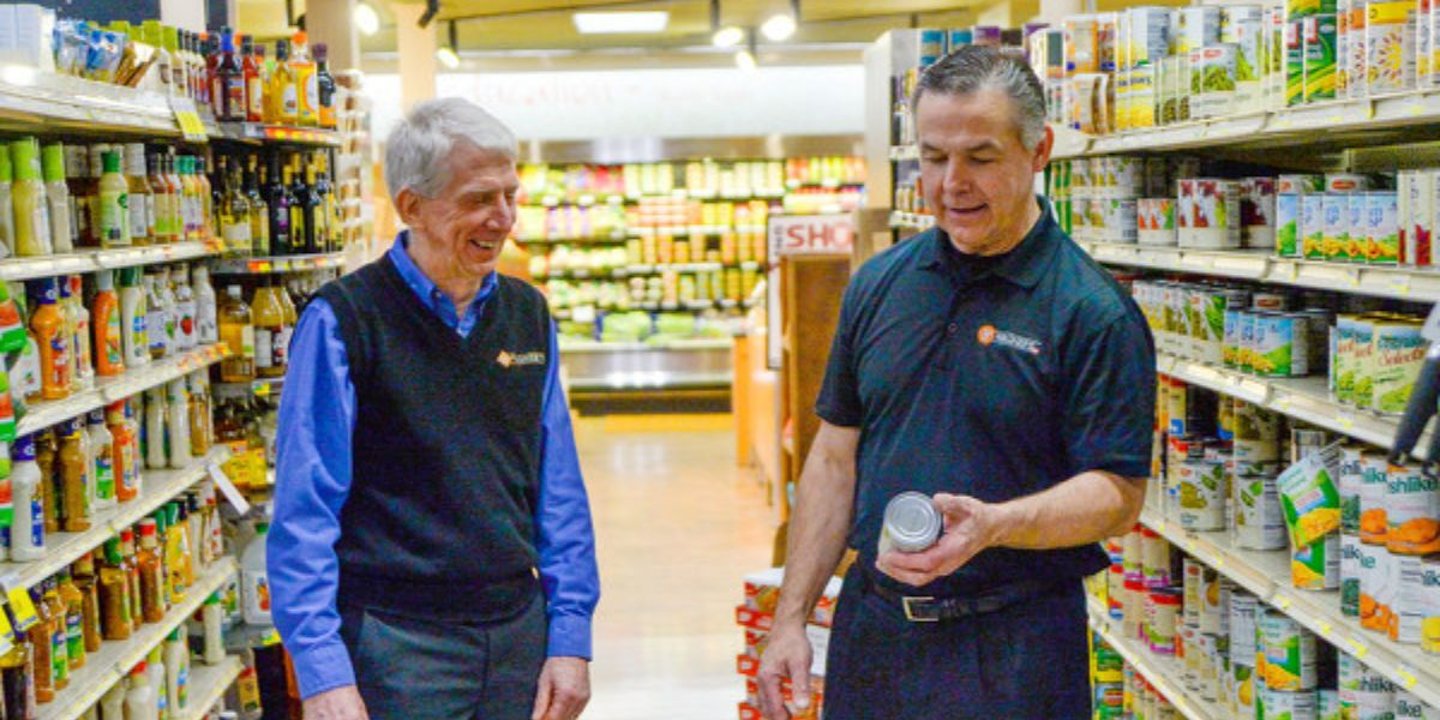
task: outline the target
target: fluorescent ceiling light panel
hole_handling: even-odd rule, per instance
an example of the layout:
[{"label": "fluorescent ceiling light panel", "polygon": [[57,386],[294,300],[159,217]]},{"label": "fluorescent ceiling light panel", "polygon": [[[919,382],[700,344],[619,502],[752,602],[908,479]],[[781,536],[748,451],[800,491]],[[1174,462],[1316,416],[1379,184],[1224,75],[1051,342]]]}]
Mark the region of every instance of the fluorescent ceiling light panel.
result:
[{"label": "fluorescent ceiling light panel", "polygon": [[665,11],[636,11],[634,12],[577,12],[572,15],[575,26],[580,33],[585,34],[656,33],[665,30],[668,25],[669,13]]},{"label": "fluorescent ceiling light panel", "polygon": [[460,59],[457,53],[451,47],[441,47],[436,52],[436,57],[439,62],[448,69],[452,70],[457,69],[460,65]]},{"label": "fluorescent ceiling light panel", "polygon": [[380,21],[376,10],[366,2],[360,2],[353,7],[352,18],[355,26],[360,33],[367,36],[374,35],[379,29]]},{"label": "fluorescent ceiling light panel", "polygon": [[796,30],[796,21],[790,14],[779,14],[772,17],[761,26],[761,32],[769,40],[779,42],[786,40],[793,36]]},{"label": "fluorescent ceiling light panel", "polygon": [[712,42],[714,46],[724,48],[733,47],[738,45],[746,38],[743,30],[736,26],[728,26],[722,28],[715,32],[712,38]]}]

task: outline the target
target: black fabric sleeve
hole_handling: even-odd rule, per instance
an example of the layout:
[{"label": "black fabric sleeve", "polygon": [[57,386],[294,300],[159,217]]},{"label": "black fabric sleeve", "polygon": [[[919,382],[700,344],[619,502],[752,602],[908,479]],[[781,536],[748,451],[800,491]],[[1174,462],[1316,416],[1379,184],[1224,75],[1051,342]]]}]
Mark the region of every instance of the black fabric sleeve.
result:
[{"label": "black fabric sleeve", "polygon": [[855,347],[856,319],[860,302],[857,283],[852,279],[843,299],[840,315],[828,358],[825,376],[816,403],[815,412],[821,419],[833,425],[844,427],[859,427],[863,418],[856,367]]},{"label": "black fabric sleeve", "polygon": [[1127,477],[1144,478],[1150,475],[1156,395],[1156,369],[1153,342],[1148,328],[1137,312],[1129,311],[1102,326],[1083,332],[1085,337],[1071,348],[1065,362],[1067,369],[1063,429],[1069,467],[1072,476],[1088,471],[1103,470]]}]

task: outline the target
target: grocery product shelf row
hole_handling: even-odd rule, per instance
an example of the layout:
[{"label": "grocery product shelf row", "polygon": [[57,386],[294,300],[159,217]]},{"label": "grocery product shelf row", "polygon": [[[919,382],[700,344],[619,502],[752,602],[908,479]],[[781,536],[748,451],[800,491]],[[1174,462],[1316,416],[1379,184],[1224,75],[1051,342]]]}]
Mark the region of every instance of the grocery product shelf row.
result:
[{"label": "grocery product shelf row", "polygon": [[154,648],[201,607],[206,598],[220,589],[236,575],[238,569],[234,558],[226,556],[217,561],[187,592],[184,601],[172,607],[161,622],[142,626],[140,630],[125,641],[108,642],[96,653],[89,657],[86,665],[70,675],[70,687],[57,693],[55,700],[40,707],[39,720],[75,720],[81,717]]},{"label": "grocery product shelf row", "polygon": [[205,242],[191,241],[171,244],[140,247],[91,250],[37,257],[19,257],[0,260],[0,280],[16,281],[64,275],[83,274],[99,271],[166,263],[190,261],[212,257],[218,250]]},{"label": "grocery product shelf row", "polygon": [[1183,679],[1183,665],[1173,657],[1160,656],[1141,646],[1138,640],[1124,636],[1119,623],[1108,616],[1105,610],[1095,598],[1091,597],[1088,602],[1089,624],[1118,654],[1168,700],[1183,717],[1189,720],[1229,720],[1228,714],[1218,713],[1221,708],[1207,704],[1186,688]]},{"label": "grocery product shelf row", "polygon": [[1323,102],[1271,111],[1253,112],[1100,136],[1089,136],[1069,128],[1055,127],[1056,142],[1051,159],[1061,159],[1112,154],[1273,145],[1285,141],[1307,144],[1322,144],[1343,136],[1349,144],[1367,144],[1386,140],[1385,131],[1397,131],[1436,123],[1440,118],[1440,93],[1433,91],[1413,91],[1361,99]]},{"label": "grocery product shelf row", "polygon": [[264,257],[234,258],[225,258],[214,263],[214,275],[259,275],[309,271],[343,267],[345,252]]},{"label": "grocery product shelf row", "polygon": [[[1398,417],[1350,407],[1331,399],[1326,377],[1263,378],[1247,375],[1237,371],[1160,353],[1156,355],[1158,372],[1213,391],[1232,396],[1283,415],[1387,449],[1391,447],[1399,426]],[[1420,449],[1427,444],[1422,438]]]},{"label": "grocery product shelf row", "polygon": [[197,662],[192,663],[188,692],[189,704],[178,716],[172,715],[177,720],[203,720],[208,709],[221,698],[238,677],[242,670],[242,664],[237,656],[227,656],[220,664],[213,666],[204,665]]},{"label": "grocery product shelf row", "polygon": [[222,343],[202,347],[160,360],[111,378],[97,378],[93,388],[78,391],[63,400],[34,402],[18,424],[18,433],[22,435],[33,433],[69,419],[83,415],[134,395],[184,377],[197,370],[204,369],[223,359],[228,353],[228,347]]},{"label": "grocery product shelf row", "polygon": [[212,464],[221,464],[230,457],[229,449],[217,447],[204,457],[195,459],[189,466],[176,470],[146,470],[142,472],[142,484],[139,496],[110,509],[96,513],[90,529],[82,532],[50,534],[46,539],[46,553],[40,561],[26,563],[0,562],[0,581],[7,589],[30,588],[53,575],[101,545],[124,529],[129,528],[203,479]]},{"label": "grocery product shelf row", "polygon": [[1418,647],[1397,643],[1382,635],[1360,628],[1357,619],[1342,615],[1338,590],[1310,591],[1296,589],[1288,582],[1291,575],[1289,550],[1259,551],[1235,547],[1225,531],[1205,532],[1188,531],[1148,508],[1142,513],[1141,522],[1196,559],[1224,575],[1271,606],[1280,610],[1332,645],[1349,653],[1366,665],[1432,706],[1440,707],[1440,659],[1423,653]]},{"label": "grocery product shelf row", "polygon": [[1204,250],[1164,246],[1152,246],[1110,242],[1076,241],[1079,245],[1097,261],[1107,264],[1172,272],[1191,273],[1272,284],[1421,302],[1440,302],[1440,268],[1369,265],[1305,260],[1276,257],[1271,250]]}]

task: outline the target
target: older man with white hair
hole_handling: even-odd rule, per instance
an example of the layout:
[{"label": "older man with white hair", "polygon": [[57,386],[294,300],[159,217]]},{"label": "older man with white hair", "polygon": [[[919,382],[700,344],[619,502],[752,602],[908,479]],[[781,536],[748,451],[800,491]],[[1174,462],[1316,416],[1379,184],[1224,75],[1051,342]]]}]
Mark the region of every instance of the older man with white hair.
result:
[{"label": "older man with white hair", "polygon": [[498,258],[516,217],[516,139],[504,125],[473,103],[451,98],[420,103],[391,134],[386,153],[386,180],[405,229],[385,257],[321,289],[298,323],[280,412],[276,499],[267,552],[275,620],[293,660],[307,720],[417,720],[574,719],[588,702],[591,621],[599,593],[592,522],[558,370],[555,332],[544,297],[529,285],[494,272]]}]

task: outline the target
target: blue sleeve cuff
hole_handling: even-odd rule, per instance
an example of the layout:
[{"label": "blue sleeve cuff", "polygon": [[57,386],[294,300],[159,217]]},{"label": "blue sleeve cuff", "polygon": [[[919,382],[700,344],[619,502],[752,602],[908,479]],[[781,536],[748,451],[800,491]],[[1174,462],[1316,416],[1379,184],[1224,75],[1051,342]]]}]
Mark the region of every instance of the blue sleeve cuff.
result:
[{"label": "blue sleeve cuff", "polygon": [[556,615],[549,618],[549,627],[547,657],[578,657],[588,661],[592,659],[592,618],[566,615]]},{"label": "blue sleeve cuff", "polygon": [[306,647],[293,649],[289,648],[299,687],[301,698],[306,699],[324,692],[356,683],[354,670],[346,646],[338,638]]}]

